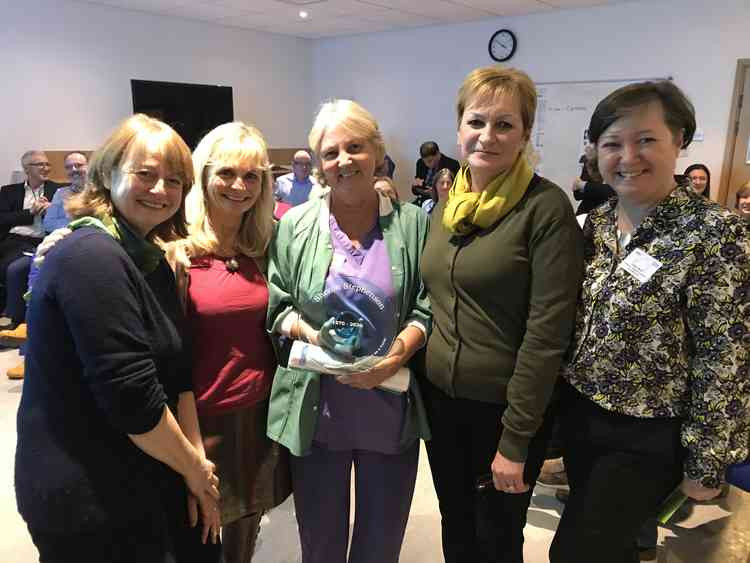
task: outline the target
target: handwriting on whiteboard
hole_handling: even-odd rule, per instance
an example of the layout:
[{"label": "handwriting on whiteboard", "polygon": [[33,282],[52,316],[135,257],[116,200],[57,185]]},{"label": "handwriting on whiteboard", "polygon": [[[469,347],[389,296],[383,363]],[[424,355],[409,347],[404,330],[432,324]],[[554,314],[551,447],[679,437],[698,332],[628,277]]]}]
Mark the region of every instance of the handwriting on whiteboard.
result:
[{"label": "handwriting on whiteboard", "polygon": [[591,111],[586,106],[580,105],[568,105],[560,106],[546,105],[546,111],[557,112],[582,112]]}]

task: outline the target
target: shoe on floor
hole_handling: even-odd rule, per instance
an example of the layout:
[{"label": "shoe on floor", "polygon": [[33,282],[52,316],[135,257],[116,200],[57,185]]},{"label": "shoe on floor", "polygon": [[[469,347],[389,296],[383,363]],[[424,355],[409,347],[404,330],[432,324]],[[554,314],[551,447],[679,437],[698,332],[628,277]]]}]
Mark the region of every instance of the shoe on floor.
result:
[{"label": "shoe on floor", "polygon": [[19,347],[25,343],[27,338],[27,326],[25,323],[21,323],[15,328],[11,330],[4,330],[0,331],[0,346],[11,347]]},{"label": "shoe on floor", "polygon": [[6,373],[9,380],[20,380],[24,379],[24,363],[23,360],[20,364],[12,368],[8,369]]}]

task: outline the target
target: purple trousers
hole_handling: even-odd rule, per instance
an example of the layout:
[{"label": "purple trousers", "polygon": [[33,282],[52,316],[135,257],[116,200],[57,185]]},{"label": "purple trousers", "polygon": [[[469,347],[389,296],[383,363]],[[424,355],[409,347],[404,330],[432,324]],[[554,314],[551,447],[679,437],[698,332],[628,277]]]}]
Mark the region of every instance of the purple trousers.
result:
[{"label": "purple trousers", "polygon": [[[362,450],[334,451],[315,444],[310,455],[302,457],[291,456],[291,465],[295,507],[302,549],[302,563],[397,563],[401,548],[413,495],[417,472],[419,445],[418,440],[404,452],[392,455]],[[355,475],[355,518],[350,550],[347,560],[350,513],[351,469],[353,464]]]}]

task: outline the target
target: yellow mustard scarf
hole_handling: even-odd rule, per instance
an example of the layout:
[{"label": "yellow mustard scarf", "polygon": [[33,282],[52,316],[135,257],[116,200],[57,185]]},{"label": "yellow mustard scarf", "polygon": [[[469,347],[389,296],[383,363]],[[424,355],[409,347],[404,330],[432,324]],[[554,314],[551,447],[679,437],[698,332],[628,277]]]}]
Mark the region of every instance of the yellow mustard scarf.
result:
[{"label": "yellow mustard scarf", "polygon": [[490,227],[512,210],[525,194],[534,173],[525,156],[521,154],[510,169],[496,178],[481,192],[476,193],[471,191],[471,181],[468,166],[464,164],[459,171],[449,193],[442,219],[443,226],[451,232],[460,235],[466,235],[477,229],[484,229]]}]

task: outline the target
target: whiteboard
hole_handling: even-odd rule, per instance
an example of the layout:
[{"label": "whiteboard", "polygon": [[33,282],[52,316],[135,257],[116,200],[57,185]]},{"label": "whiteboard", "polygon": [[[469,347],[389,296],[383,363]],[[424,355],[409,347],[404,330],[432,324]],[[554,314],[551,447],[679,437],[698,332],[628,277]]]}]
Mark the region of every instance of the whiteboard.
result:
[{"label": "whiteboard", "polygon": [[628,83],[664,79],[644,78],[631,80],[609,81],[537,83],[538,101],[534,128],[532,129],[531,144],[535,154],[533,159],[536,172],[561,187],[575,207],[579,204],[574,200],[571,187],[574,179],[580,175],[582,166],[579,161],[582,155],[590,119],[597,104],[611,92]]}]

